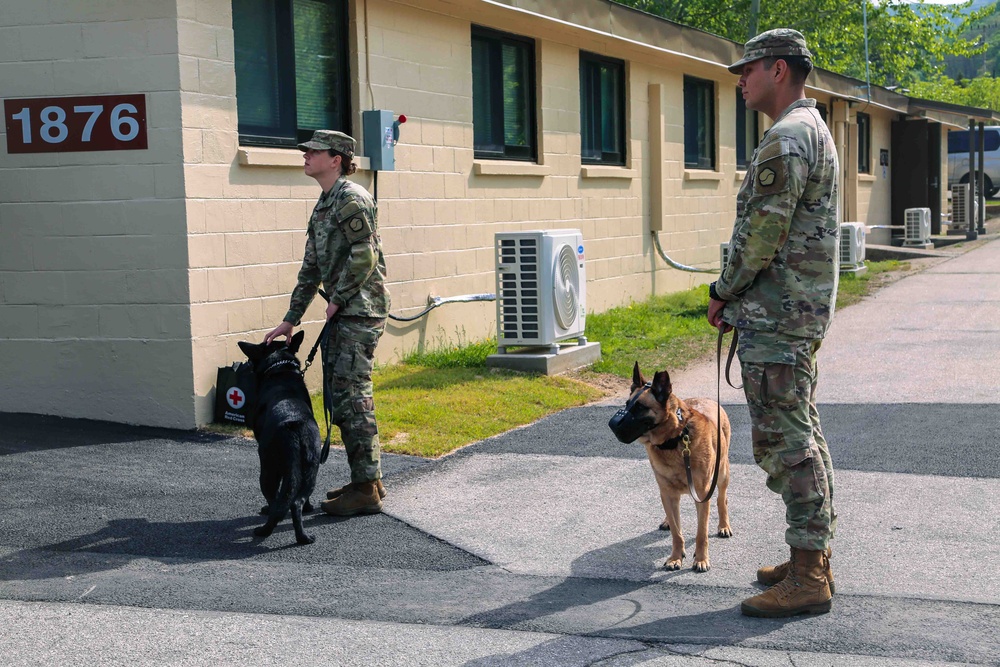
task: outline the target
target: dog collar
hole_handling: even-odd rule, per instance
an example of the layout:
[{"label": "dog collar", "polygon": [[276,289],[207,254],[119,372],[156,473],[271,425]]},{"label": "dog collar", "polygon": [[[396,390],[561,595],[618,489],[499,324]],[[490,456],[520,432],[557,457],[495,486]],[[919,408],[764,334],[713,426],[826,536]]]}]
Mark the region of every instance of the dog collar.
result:
[{"label": "dog collar", "polygon": [[271,374],[277,369],[281,367],[290,365],[293,366],[295,371],[301,373],[298,361],[293,359],[285,359],[274,363],[261,371],[261,374],[265,376]]},{"label": "dog collar", "polygon": [[683,441],[686,436],[689,437],[688,427],[686,425],[683,430],[676,436],[667,440],[659,445],[654,445],[657,449],[664,450],[672,450],[677,448]]}]

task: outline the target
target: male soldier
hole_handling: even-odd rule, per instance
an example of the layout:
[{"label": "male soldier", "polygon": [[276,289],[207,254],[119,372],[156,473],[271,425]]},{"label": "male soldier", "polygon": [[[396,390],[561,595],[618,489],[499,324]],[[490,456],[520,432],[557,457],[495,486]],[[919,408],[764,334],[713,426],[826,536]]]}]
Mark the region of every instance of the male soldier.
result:
[{"label": "male soldier", "polygon": [[728,262],[717,281],[710,286],[709,322],[725,330],[737,328],[742,376],[752,422],[754,460],[768,473],[767,487],[782,496],[786,507],[786,541],[791,547],[791,560],[778,566],[761,568],[756,577],[771,588],[742,602],[741,611],[750,616],[781,617],[804,613],[826,613],[831,609],[833,582],[828,546],[835,529],[832,462],[821,430],[816,404],[817,374],[816,355],[833,315],[838,281],[838,158],[831,134],[816,109],[816,101],[805,97],[805,80],[813,65],[803,34],[787,28],[768,31],[746,42],[744,57],[728,68],[737,75],[747,107],[764,113],[775,121],[756,150],[737,199],[737,211]]},{"label": "male soldier", "polygon": [[377,204],[364,188],[344,178],[357,170],[353,162],[355,139],[341,132],[318,129],[310,141],[297,145],[304,153],[304,172],[315,179],[323,189],[309,221],[303,263],[283,322],[265,336],[266,343],[281,335],[290,338],[322,282],[329,295],[326,311],[328,334],[323,350],[324,399],[332,408],[332,420],[340,429],[351,471],[351,484],[329,491],[321,507],[327,513],[340,516],[380,512],[385,491],[381,481],[380,450],[373,398],[372,372],[375,348],[385,326],[390,300],[385,284],[386,268],[377,229]]}]

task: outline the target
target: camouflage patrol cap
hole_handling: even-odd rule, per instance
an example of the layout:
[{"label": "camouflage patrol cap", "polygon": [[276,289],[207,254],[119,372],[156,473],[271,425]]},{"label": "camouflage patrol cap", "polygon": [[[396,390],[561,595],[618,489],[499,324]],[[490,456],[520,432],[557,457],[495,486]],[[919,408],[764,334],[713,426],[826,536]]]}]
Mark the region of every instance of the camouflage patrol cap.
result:
[{"label": "camouflage patrol cap", "polygon": [[745,43],[745,49],[743,58],[728,67],[729,71],[735,74],[742,74],[742,67],[746,64],[765,57],[792,56],[803,56],[811,59],[813,54],[807,49],[805,37],[798,31],[787,28],[777,28],[760,34]]},{"label": "camouflage patrol cap", "polygon": [[333,150],[343,154],[350,158],[353,158],[356,144],[355,139],[344,133],[338,131],[326,130],[316,130],[313,135],[310,141],[298,144],[298,148],[303,151],[310,149],[321,150]]}]

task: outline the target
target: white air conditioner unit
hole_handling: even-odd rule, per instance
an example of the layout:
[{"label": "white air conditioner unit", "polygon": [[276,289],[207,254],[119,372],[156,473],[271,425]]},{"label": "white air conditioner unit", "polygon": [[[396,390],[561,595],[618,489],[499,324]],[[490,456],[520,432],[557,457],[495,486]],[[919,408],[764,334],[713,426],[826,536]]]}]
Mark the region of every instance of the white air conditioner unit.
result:
[{"label": "white air conditioner unit", "polygon": [[951,189],[952,195],[952,211],[950,228],[955,229],[965,230],[969,227],[970,221],[975,222],[977,213],[977,203],[976,199],[970,197],[970,185],[966,183],[952,185]]},{"label": "white air conditioner unit", "polygon": [[725,270],[729,257],[729,242],[725,242],[720,244],[720,273]]},{"label": "white air conditioner unit", "polygon": [[904,210],[904,245],[909,246],[924,246],[930,244],[931,228],[931,210],[928,208],[909,208]]},{"label": "white air conditioner unit", "polygon": [[865,269],[864,263],[865,259],[865,224],[858,222],[846,222],[840,224],[840,251],[839,255],[841,272],[859,272]]},{"label": "white air conditioner unit", "polygon": [[499,352],[504,353],[509,346],[548,346],[553,353],[558,351],[558,342],[576,337],[579,344],[584,345],[586,283],[583,238],[579,230],[556,230],[495,234],[496,268],[497,340]]}]

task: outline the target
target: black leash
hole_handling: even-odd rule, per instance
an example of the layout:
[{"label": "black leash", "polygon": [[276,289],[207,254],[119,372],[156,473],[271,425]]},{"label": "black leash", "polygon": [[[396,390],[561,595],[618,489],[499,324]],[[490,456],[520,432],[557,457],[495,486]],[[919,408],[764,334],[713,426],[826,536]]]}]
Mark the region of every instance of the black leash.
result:
[{"label": "black leash", "polygon": [[[326,389],[326,367],[324,364],[323,369],[324,376],[323,391],[324,417],[327,434],[320,458],[320,464],[325,463],[329,455],[332,435],[331,430],[332,409],[331,400]],[[321,332],[310,352],[306,360],[304,367],[301,372],[303,376],[312,364],[318,349],[324,344],[328,337],[332,318],[327,319]],[[318,291],[321,297],[329,303],[329,296],[324,290],[320,289]]]},{"label": "black leash", "polygon": [[[689,489],[689,493],[696,503],[708,502],[712,497],[717,485],[721,459],[721,405],[722,357],[722,344],[725,333],[720,327],[717,342],[717,431],[715,465],[711,483],[708,491],[704,499],[700,499],[695,489],[690,459],[690,437],[686,425],[680,437],[683,448],[682,452],[684,460]],[[736,329],[734,328],[726,365],[726,382],[735,389],[743,388],[733,386],[730,377],[731,364],[737,349],[738,334]]]}]

